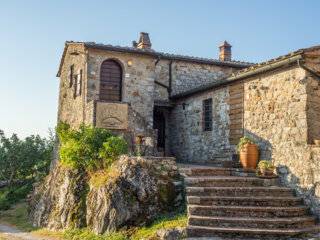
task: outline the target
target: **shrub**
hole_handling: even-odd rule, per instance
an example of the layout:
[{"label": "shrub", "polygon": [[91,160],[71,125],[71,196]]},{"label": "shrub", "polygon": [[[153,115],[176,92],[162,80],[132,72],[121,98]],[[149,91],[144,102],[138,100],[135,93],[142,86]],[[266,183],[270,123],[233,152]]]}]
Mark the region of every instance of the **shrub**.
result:
[{"label": "shrub", "polygon": [[105,168],[121,154],[123,154],[127,152],[126,142],[120,137],[113,136],[110,131],[104,129],[91,126],[81,125],[79,130],[71,129],[69,125],[64,123],[59,123],[57,127],[57,132],[60,142],[60,160],[63,165],[73,168],[82,169],[89,171],[94,171]]},{"label": "shrub", "polygon": [[128,146],[126,142],[123,138],[119,137],[117,137],[111,136],[103,145],[103,147],[100,152],[100,158],[101,156],[104,160],[106,165],[109,166],[110,166],[113,161],[119,156],[128,152]]},{"label": "shrub", "polygon": [[25,184],[21,186],[16,186],[16,185],[0,189],[0,210],[5,210],[9,209],[11,205],[19,201],[20,200],[25,198],[32,189],[32,185],[30,184]]}]

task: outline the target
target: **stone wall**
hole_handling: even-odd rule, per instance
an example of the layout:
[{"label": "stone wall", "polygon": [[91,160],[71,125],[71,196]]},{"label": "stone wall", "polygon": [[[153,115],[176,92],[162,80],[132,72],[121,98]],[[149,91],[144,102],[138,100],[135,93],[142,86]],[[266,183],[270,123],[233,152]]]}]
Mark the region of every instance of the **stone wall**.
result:
[{"label": "stone wall", "polygon": [[[99,100],[100,74],[100,67],[103,61],[109,59],[113,59],[120,63],[123,71],[122,94],[122,102],[129,103],[135,112],[145,119],[145,122],[150,125],[146,127],[151,127],[153,120],[153,97],[154,89],[155,69],[154,58],[147,56],[136,56],[132,54],[89,49],[88,66],[88,90],[87,101]],[[128,61],[132,62],[131,66],[128,65]]]},{"label": "stone wall", "polygon": [[[182,100],[177,101],[175,107],[171,112],[169,120],[170,122],[169,139],[172,153],[176,156],[178,161],[189,162],[210,162],[218,159],[227,157],[229,152],[229,142],[228,138],[229,134],[229,117],[228,112],[229,108],[227,103],[228,97],[228,88],[223,88],[215,91],[205,93]],[[212,110],[213,114],[212,118],[213,126],[212,131],[204,131],[203,128],[202,116],[203,100],[207,99],[212,97]]]},{"label": "stone wall", "polygon": [[309,91],[313,84],[304,70],[297,66],[282,70],[266,73],[247,80],[244,86],[244,125],[245,135],[249,135],[256,140],[260,148],[260,159],[271,159],[278,168],[280,176],[284,184],[295,188],[304,198],[306,202],[311,205],[313,212],[320,216],[320,205],[319,201],[320,195],[320,175],[319,148],[308,145],[308,118],[307,109],[309,103],[308,98],[313,98]]},{"label": "stone wall", "polygon": [[[85,121],[85,114],[86,108],[83,97],[84,85],[86,78],[86,58],[85,54],[73,55],[69,54],[76,51],[79,52],[84,52],[84,47],[80,44],[71,44],[67,49],[64,61],[62,66],[60,78],[59,96],[58,113],[58,121],[68,122],[72,127],[78,127],[81,123]],[[83,70],[82,83],[82,95],[74,97],[74,90],[75,92],[74,83],[71,87],[69,76],[70,66],[74,64],[74,75],[78,74],[81,68]]]},{"label": "stone wall", "polygon": [[[148,140],[148,146],[153,149],[154,145],[155,132],[153,129],[153,114],[155,83],[154,85],[155,73],[155,68],[154,59],[148,56],[136,56],[132,54],[89,49],[88,62],[88,79],[87,102],[89,104],[95,101],[99,101],[100,75],[100,67],[103,61],[108,59],[112,59],[116,61],[121,65],[123,74],[122,85],[122,104],[128,105],[128,115],[127,122],[128,128],[114,131],[116,133],[124,136],[129,143],[133,151],[134,140],[135,136],[140,135],[146,136]],[[153,150],[150,150],[149,154],[153,154]],[[128,64],[129,60],[133,65]],[[99,113],[93,114],[98,115]]]},{"label": "stone wall", "polygon": [[184,62],[174,62],[172,68],[173,79],[172,82],[172,95],[173,95],[198,87],[214,82],[231,73],[236,70],[229,67],[223,67],[212,65],[204,65],[192,63]]},{"label": "stone wall", "polygon": [[307,90],[308,94],[307,99],[307,113],[308,135],[308,143],[313,144],[315,139],[320,139],[320,80],[314,77],[310,76],[307,79]]}]

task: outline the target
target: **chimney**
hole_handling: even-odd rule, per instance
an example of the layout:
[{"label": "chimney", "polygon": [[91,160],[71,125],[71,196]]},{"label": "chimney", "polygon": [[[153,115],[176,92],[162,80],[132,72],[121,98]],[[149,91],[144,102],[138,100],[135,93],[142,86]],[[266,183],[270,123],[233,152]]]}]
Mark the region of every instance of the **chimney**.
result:
[{"label": "chimney", "polygon": [[137,48],[142,49],[151,49],[151,42],[149,36],[149,34],[144,32],[140,32],[140,36],[139,40],[137,44]]},{"label": "chimney", "polygon": [[219,47],[220,52],[219,53],[219,60],[222,61],[231,61],[231,48],[232,46],[226,41],[224,41]]}]

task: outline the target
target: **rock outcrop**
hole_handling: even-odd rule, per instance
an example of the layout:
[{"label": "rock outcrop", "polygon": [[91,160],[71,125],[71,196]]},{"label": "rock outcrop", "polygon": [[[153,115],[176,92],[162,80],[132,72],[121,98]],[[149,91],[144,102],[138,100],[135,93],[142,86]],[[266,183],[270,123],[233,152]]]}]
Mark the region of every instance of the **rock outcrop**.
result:
[{"label": "rock outcrop", "polygon": [[83,227],[86,223],[86,213],[85,198],[88,190],[87,179],[87,175],[83,172],[66,168],[58,164],[47,177],[43,183],[36,187],[33,193],[30,197],[30,217],[34,226],[43,227],[56,230],[61,229]]},{"label": "rock outcrop", "polygon": [[78,171],[67,169],[58,165],[41,185],[36,188],[30,200],[31,209],[30,214],[34,225],[54,229],[63,229],[73,227],[87,227],[91,229],[96,233],[101,233],[114,231],[123,227],[136,226],[140,226],[152,221],[160,214],[176,210],[182,203],[184,198],[182,194],[183,187],[179,185],[179,175],[177,167],[173,158],[141,158],[123,157],[113,165],[110,170],[111,174],[106,179],[106,180],[98,185],[89,183],[89,178],[87,174]]}]

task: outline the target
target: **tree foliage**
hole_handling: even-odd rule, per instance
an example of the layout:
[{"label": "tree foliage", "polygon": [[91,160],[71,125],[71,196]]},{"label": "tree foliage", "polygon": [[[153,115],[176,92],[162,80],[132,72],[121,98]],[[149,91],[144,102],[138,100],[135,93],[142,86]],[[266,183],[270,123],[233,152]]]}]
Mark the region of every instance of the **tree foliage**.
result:
[{"label": "tree foliage", "polygon": [[0,181],[8,181],[10,185],[15,181],[25,182],[27,181],[32,182],[40,180],[44,176],[48,173],[49,168],[52,157],[53,150],[54,146],[54,137],[52,133],[49,138],[50,139],[42,138],[38,135],[32,135],[23,139],[19,139],[15,133],[10,137],[6,137],[2,131],[0,131]]},{"label": "tree foliage", "polygon": [[92,127],[94,126],[81,125],[79,129],[72,129],[67,123],[59,123],[57,127],[57,132],[60,143],[60,160],[62,164],[73,168],[82,169],[90,171],[106,168],[112,161],[116,160],[119,155],[127,153],[127,149],[128,149],[126,141],[121,137],[113,136],[110,131],[100,128]]},{"label": "tree foliage", "polygon": [[51,133],[48,139],[36,135],[32,135],[24,139],[19,139],[15,133],[10,137],[6,137],[0,129],[0,210],[8,209],[13,204],[21,199],[25,198],[32,189],[32,184],[35,182],[40,180],[47,175],[53,155],[53,150],[55,142],[55,137]]}]

